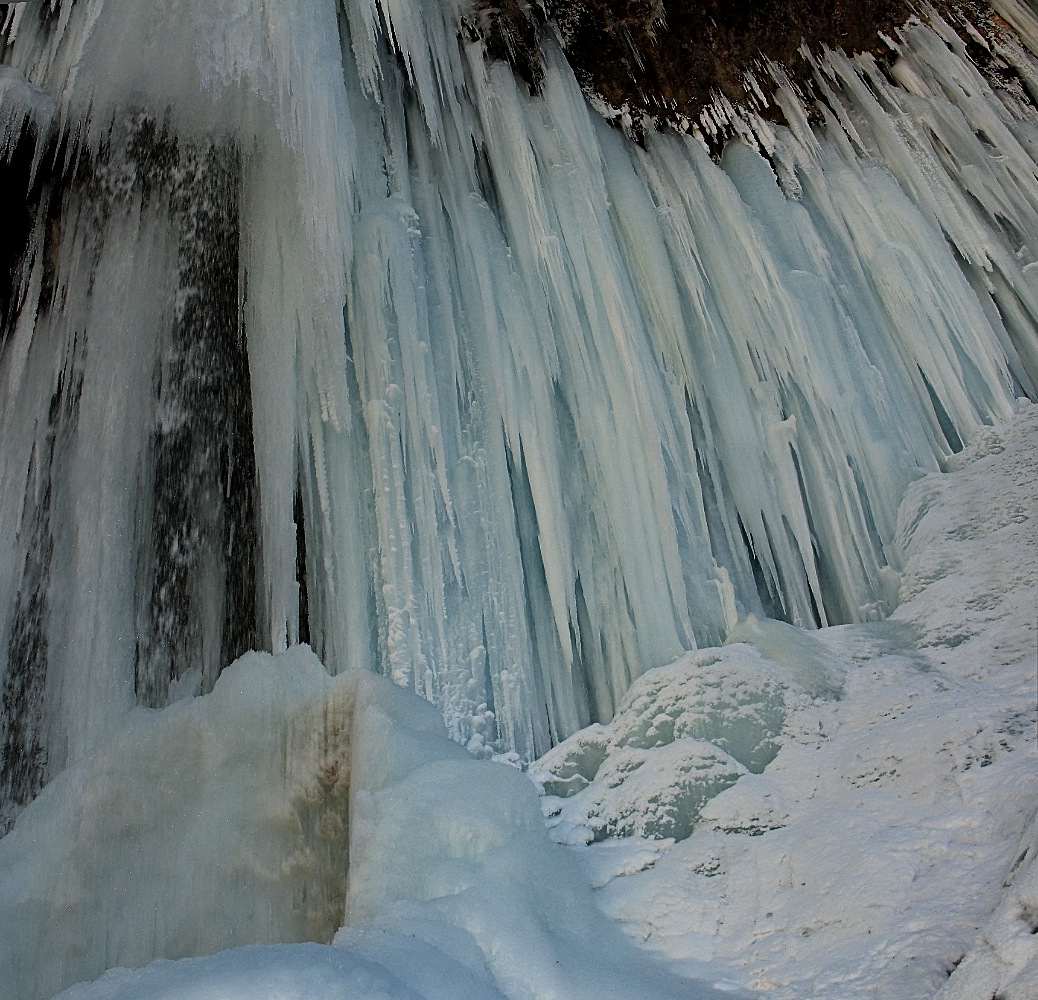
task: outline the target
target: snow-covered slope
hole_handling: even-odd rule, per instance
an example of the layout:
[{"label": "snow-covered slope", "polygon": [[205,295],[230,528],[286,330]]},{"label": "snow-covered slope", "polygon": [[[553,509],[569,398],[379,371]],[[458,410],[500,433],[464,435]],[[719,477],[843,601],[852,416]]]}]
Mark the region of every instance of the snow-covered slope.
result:
[{"label": "snow-covered slope", "polygon": [[[948,983],[942,998],[1038,997],[1034,843],[1038,802],[1038,632],[1038,409],[1026,404],[1010,427],[990,430],[949,464],[953,472],[925,476],[913,484],[900,510],[898,540],[903,559],[899,608],[887,621],[804,632],[765,622],[744,624],[732,638],[746,642],[696,654],[636,681],[612,724],[577,734],[543,759],[538,780],[554,793],[579,769],[595,779],[576,795],[543,799],[558,839],[571,843],[610,833],[684,834],[682,840],[609,839],[581,848],[603,907],[636,937],[690,974],[736,975],[745,985],[782,998],[921,1000]],[[690,795],[688,776],[708,754],[749,763],[728,741],[736,718],[757,731],[771,671],[784,671],[790,683],[766,736],[777,751],[762,773],[748,773],[735,762],[722,774],[729,789],[701,804],[711,791],[700,778],[697,799]],[[705,700],[720,706],[721,734],[695,732],[707,745],[679,739],[674,729],[695,730]],[[757,685],[738,691],[740,670]],[[703,662],[717,663],[713,677]]]}]

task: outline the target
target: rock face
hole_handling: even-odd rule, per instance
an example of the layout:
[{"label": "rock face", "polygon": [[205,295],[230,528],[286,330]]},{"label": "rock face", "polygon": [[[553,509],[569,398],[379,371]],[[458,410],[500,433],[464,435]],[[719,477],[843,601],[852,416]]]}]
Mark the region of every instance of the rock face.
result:
[{"label": "rock face", "polygon": [[[569,61],[584,87],[618,108],[626,106],[665,120],[677,114],[694,118],[716,91],[735,101],[746,99],[745,73],[763,58],[782,62],[796,71],[808,68],[798,49],[805,43],[810,47],[826,44],[852,51],[884,51],[881,34],[891,32],[910,18],[910,6],[903,0],[823,0],[819,4],[798,0],[632,0],[544,0],[542,11],[557,29]],[[516,0],[487,4],[480,15],[481,25],[492,41],[491,52],[509,60],[533,88],[538,82],[534,7]]]},{"label": "rock face", "polygon": [[761,56],[795,65],[802,41],[814,46],[823,43],[855,51],[880,48],[880,32],[889,31],[908,20],[909,6],[902,0],[823,0],[818,4],[799,0],[669,0],[579,0],[550,0],[549,10],[563,28],[567,54],[579,75],[614,106],[626,104],[655,113],[678,111],[693,116],[717,89],[733,100],[745,97],[743,74]]},{"label": "rock face", "polygon": [[[541,81],[539,37],[546,21],[557,36],[585,94],[660,128],[696,120],[717,99],[751,107],[758,113],[786,124],[781,110],[764,95],[771,85],[765,79],[768,63],[778,64],[791,81],[809,91],[814,88],[812,55],[824,47],[874,55],[883,68],[897,56],[892,40],[917,12],[906,0],[724,0],[546,0],[537,5],[518,0],[481,0],[474,32],[485,37],[489,54],[507,61],[535,92]],[[1019,90],[1015,72],[996,54],[1008,35],[1019,29],[1011,10],[976,0],[937,0],[927,9],[950,22],[979,66],[999,85]],[[717,143],[719,153],[727,135]]]}]

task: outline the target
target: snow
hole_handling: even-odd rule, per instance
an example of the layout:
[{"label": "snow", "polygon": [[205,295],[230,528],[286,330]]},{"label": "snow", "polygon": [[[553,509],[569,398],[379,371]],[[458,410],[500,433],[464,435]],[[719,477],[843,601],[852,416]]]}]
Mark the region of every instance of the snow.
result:
[{"label": "snow", "polygon": [[[1015,997],[1031,1000],[1037,995],[1038,938],[1034,933],[1034,839],[1038,832],[1038,724],[1035,608],[1038,604],[1038,509],[1034,488],[1038,450],[1038,411],[1026,403],[1009,427],[990,430],[949,463],[950,472],[922,477],[909,490],[899,515],[902,603],[887,621],[796,634],[799,657],[781,656],[767,626],[755,639],[752,625],[738,637],[750,645],[730,645],[645,674],[627,696],[636,705],[641,691],[655,692],[642,714],[693,718],[710,691],[693,665],[705,656],[727,665],[721,684],[762,653],[776,657],[771,670],[794,660],[832,679],[821,686],[792,681],[780,688],[789,706],[776,728],[777,753],[761,772],[746,774],[704,803],[689,803],[677,840],[614,839],[573,848],[585,861],[601,907],[638,940],[691,976],[726,973],[744,986],[777,998]],[[574,814],[589,829],[638,833],[682,793],[680,766],[658,767],[656,788],[639,794],[642,829],[617,830],[612,816],[627,800],[611,775],[623,764],[632,728],[622,707],[612,724],[575,735],[540,760],[537,782],[551,792],[553,772],[565,781],[576,761],[585,761],[582,792],[565,799],[543,798],[554,835],[570,845],[593,839],[573,835]],[[758,691],[747,701],[758,708],[764,703]],[[648,833],[657,838],[673,832],[659,827]]]},{"label": "snow", "polygon": [[[413,988],[409,980],[420,977],[415,963],[389,969],[378,963],[336,948],[317,945],[255,947],[177,963],[157,963],[142,970],[120,970],[109,973],[94,985],[71,988],[62,995],[67,1000],[140,1000],[158,998],[185,1000],[251,1000],[270,997],[279,1000],[358,1000],[410,1000],[457,997],[461,1000],[498,1000],[503,996],[484,982],[466,983],[466,968],[447,965],[441,954],[421,993]],[[449,983],[449,989],[440,981],[441,977]]]},{"label": "snow", "polygon": [[1035,984],[1038,980],[1038,956],[1033,939],[1038,932],[1038,844],[1036,826],[1033,822],[1025,834],[1005,880],[1006,890],[998,907],[963,960],[934,1000],[960,1000],[987,995],[1003,997],[1007,1000],[1028,1000],[1035,995]]},{"label": "snow", "polygon": [[[414,998],[453,996],[559,998],[715,997],[711,987],[677,977],[634,949],[596,910],[576,863],[546,837],[533,787],[515,767],[477,760],[446,737],[436,710],[426,702],[365,670],[330,676],[307,646],[297,646],[279,656],[251,652],[224,671],[209,695],[181,700],[162,711],[136,709],[94,754],[60,774],[23,813],[0,845],[0,969],[7,997],[43,1000],[76,982],[101,976],[96,985],[71,988],[70,998],[257,996],[253,989],[303,998],[329,995]],[[142,971],[101,973],[114,966],[148,966]],[[333,940],[337,948],[286,944]]]}]

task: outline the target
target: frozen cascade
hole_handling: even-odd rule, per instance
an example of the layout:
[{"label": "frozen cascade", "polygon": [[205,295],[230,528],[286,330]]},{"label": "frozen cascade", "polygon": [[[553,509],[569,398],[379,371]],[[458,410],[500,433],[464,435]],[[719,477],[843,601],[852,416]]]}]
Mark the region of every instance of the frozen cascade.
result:
[{"label": "frozen cascade", "polygon": [[772,73],[788,128],[751,116],[714,122],[739,134],[717,165],[696,135],[648,133],[638,146],[592,113],[552,39],[543,38],[544,81],[537,95],[486,53],[466,4],[407,0],[257,4],[246,0],[57,0],[8,8],[0,93],[3,159],[31,203],[0,340],[0,630],[2,810],[7,823],[65,763],[83,758],[135,703],[157,706],[212,687],[221,668],[243,651],[308,641],[330,669],[372,668],[438,704],[456,741],[530,757],[591,721],[607,719],[634,676],[717,641],[746,613],[807,625],[875,619],[892,608],[898,572],[890,546],[902,491],[1038,385],[1038,208],[1035,19],[1021,3],[999,1],[1027,45],[1005,48],[1021,89],[994,90],[938,15],[904,30],[892,68],[831,51],[814,57],[819,102],[810,110],[777,68]]}]

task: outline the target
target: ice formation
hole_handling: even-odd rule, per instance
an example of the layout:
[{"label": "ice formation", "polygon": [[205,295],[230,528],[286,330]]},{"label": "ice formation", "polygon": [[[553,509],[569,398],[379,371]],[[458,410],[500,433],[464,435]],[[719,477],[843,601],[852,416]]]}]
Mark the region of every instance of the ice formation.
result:
[{"label": "ice formation", "polygon": [[[69,992],[69,997],[344,997],[392,1000],[501,1000],[505,997],[717,1000],[710,986],[676,978],[634,948],[598,914],[574,862],[547,840],[532,786],[516,768],[479,760],[448,739],[434,707],[367,671],[346,671],[333,679],[307,647],[295,647],[278,656],[251,652],[223,672],[208,697],[181,700],[164,711],[137,708],[94,756],[67,769],[42,792],[0,844],[0,977],[6,998],[45,1000],[72,983],[98,978],[107,968],[145,966],[156,956],[173,959],[234,949],[209,960],[159,963],[141,972],[119,972]],[[322,940],[325,947],[273,947]]]},{"label": "ice formation", "polygon": [[[218,713],[238,673],[220,671],[252,648],[279,654],[308,642],[331,674],[379,673],[436,705],[455,741],[476,752],[532,759],[592,722],[606,727],[633,681],[689,652],[722,642],[748,616],[819,626],[885,617],[897,603],[899,501],[912,481],[941,465],[1038,386],[1038,21],[1018,0],[995,0],[1021,41],[976,39],[1009,81],[995,87],[971,60],[965,41],[933,11],[891,40],[891,65],[816,52],[812,106],[773,66],[774,97],[786,126],[717,102],[689,134],[646,132],[640,145],[591,110],[555,43],[543,32],[544,73],[536,95],[503,63],[491,60],[463,0],[56,0],[6,6],[0,70],[0,154],[12,186],[28,193],[6,237],[20,264],[9,287],[0,287],[0,844],[9,857],[36,832],[61,857],[81,816],[55,805],[58,788],[119,763],[115,747]],[[393,880],[392,852],[423,850],[422,826],[450,820],[429,785],[365,800],[353,823],[378,815],[378,833],[348,855],[351,887],[326,876],[335,864],[312,855],[338,815],[287,818],[271,857],[293,843],[299,871],[264,873],[253,911],[234,925],[255,940],[327,937],[331,912],[356,890],[360,917],[374,918],[406,900],[455,899],[445,931],[475,935],[498,918],[513,932],[476,943],[498,959],[493,988],[516,996],[515,941],[537,950],[534,929],[560,920],[530,905],[487,918],[493,901],[443,857],[483,871],[538,856],[541,845],[504,848],[480,869],[467,846],[494,851],[495,837],[535,837],[520,809],[486,814],[476,831],[439,830],[442,851]],[[745,705],[757,727],[745,745],[712,731],[677,738],[693,751],[714,789],[760,766],[791,689],[763,672]],[[199,930],[146,919],[64,951],[76,973],[54,971],[52,990],[107,966],[202,949],[190,936]],[[620,748],[665,784],[667,743]],[[43,915],[17,867],[7,868],[4,902]],[[232,892],[193,871],[175,876],[212,894],[215,915]],[[135,869],[93,858],[113,894]],[[578,995],[548,979],[531,988],[537,997]],[[285,745],[257,751],[273,770],[287,762]],[[179,839],[209,836],[177,812]],[[732,138],[718,164],[703,134]],[[230,764],[249,748],[223,732]],[[456,773],[458,794],[490,779]],[[361,746],[405,752],[371,733]],[[299,684],[334,683],[301,666]],[[472,941],[447,948],[464,967]],[[810,694],[834,679],[801,676]]]},{"label": "ice formation", "polygon": [[730,646],[687,655],[671,665],[650,670],[633,683],[608,725],[594,724],[559,744],[537,761],[532,776],[546,795],[545,807],[555,839],[562,843],[588,843],[618,836],[685,839],[693,832],[702,805],[748,773],[762,773],[775,756],[790,710],[813,698],[835,698],[840,692],[839,668],[824,659],[803,631],[776,621],[759,621],[750,615],[729,638]]},{"label": "ice formation", "polygon": [[[778,676],[796,662],[814,667],[785,691],[786,714],[773,759],[761,773],[749,772],[683,817],[691,832],[666,830],[671,809],[682,806],[681,772],[661,766],[642,784],[641,830],[630,823],[618,836],[583,846],[626,803],[622,785],[611,789],[607,779],[626,739],[645,739],[635,711],[587,734],[606,751],[589,786],[570,798],[544,797],[554,836],[585,862],[599,905],[637,940],[670,960],[671,968],[702,979],[722,975],[773,1000],[921,1000],[1034,1000],[1038,986],[1038,843],[1038,700],[1035,683],[1038,591],[1038,407],[1024,404],[1010,425],[989,428],[950,462],[950,472],[926,475],[912,484],[899,512],[897,542],[903,566],[900,606],[886,621],[794,632],[772,622],[739,630],[737,642],[644,675],[628,693],[632,703],[659,701],[665,716],[725,694],[729,716],[748,693],[747,684],[696,683],[697,658],[716,657],[742,671],[764,659],[763,678]],[[580,733],[546,755],[537,766],[559,775],[579,743]],[[670,759],[668,743],[644,753]]]},{"label": "ice formation", "polygon": [[[717,643],[746,612],[808,625],[876,618],[892,608],[896,579],[889,550],[898,500],[906,485],[1034,391],[1038,208],[1034,110],[1009,90],[993,90],[940,19],[907,28],[891,71],[831,51],[818,59],[824,128],[810,128],[800,98],[780,78],[777,97],[791,128],[749,118],[717,167],[694,136],[649,134],[639,148],[592,113],[548,36],[542,93],[535,95],[458,28],[468,9],[424,2],[277,4],[63,0],[48,7],[11,7],[1,110],[5,150],[22,168],[35,205],[2,358],[0,650],[5,651],[3,737],[8,816],[65,763],[84,755],[135,702],[162,706],[186,691],[210,690],[221,667],[245,650],[309,641],[330,669],[373,668],[438,704],[456,740],[530,757],[591,721],[608,719],[633,677],[698,645]],[[1032,88],[1035,59],[1020,46],[1000,54]]]}]

